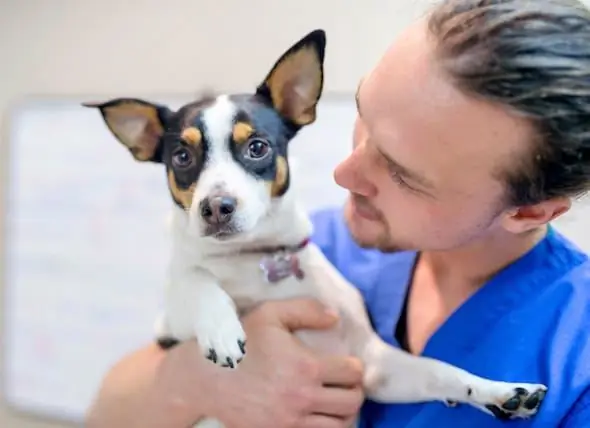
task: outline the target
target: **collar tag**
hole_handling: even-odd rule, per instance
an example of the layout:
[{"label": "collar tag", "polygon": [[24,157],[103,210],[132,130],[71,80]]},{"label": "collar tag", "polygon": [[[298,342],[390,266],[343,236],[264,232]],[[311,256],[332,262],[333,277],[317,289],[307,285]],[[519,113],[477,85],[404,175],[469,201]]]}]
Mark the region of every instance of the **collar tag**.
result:
[{"label": "collar tag", "polygon": [[291,276],[294,276],[300,280],[304,278],[304,273],[301,269],[298,256],[295,253],[286,251],[281,251],[276,253],[263,256],[259,265],[264,275],[266,281],[270,283],[276,283]]}]

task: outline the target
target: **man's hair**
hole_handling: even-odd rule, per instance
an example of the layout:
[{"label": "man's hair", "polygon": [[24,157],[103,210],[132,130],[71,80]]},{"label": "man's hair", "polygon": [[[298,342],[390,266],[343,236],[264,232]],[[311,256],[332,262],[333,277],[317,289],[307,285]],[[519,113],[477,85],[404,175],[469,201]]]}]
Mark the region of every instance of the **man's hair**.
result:
[{"label": "man's hair", "polygon": [[590,190],[590,11],[581,3],[574,0],[443,0],[429,14],[429,29],[436,39],[437,53],[445,71],[459,88],[474,96],[503,105],[530,119],[537,131],[537,138],[527,156],[509,168],[504,167],[501,178],[507,182],[509,203],[517,205],[532,204],[555,197],[576,197]]}]

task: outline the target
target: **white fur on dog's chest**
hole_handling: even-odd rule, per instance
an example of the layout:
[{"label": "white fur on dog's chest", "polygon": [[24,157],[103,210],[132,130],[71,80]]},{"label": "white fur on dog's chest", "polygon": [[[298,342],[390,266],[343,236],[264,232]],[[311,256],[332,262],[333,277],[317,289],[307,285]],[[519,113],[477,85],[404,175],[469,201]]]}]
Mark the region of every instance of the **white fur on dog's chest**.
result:
[{"label": "white fur on dog's chest", "polygon": [[262,301],[268,300],[307,296],[320,298],[317,288],[311,282],[316,277],[313,273],[313,264],[308,262],[311,256],[310,248],[305,248],[293,255],[298,258],[305,277],[301,279],[291,276],[276,282],[267,281],[263,270],[260,266],[264,257],[272,257],[274,254],[256,253],[239,254],[228,257],[208,257],[204,259],[207,269],[219,280],[219,284],[234,300],[239,310],[246,310],[251,306]]},{"label": "white fur on dog's chest", "polygon": [[[303,278],[297,278],[293,275],[275,282],[267,281],[261,265],[262,258],[274,255],[261,252],[241,252],[237,249],[215,246],[207,248],[190,245],[190,240],[185,240],[182,244],[175,246],[175,256],[170,271],[172,279],[167,288],[166,318],[168,323],[164,332],[182,340],[197,336],[207,343],[218,340],[221,334],[230,338],[217,344],[217,348],[222,349],[224,357],[239,358],[239,351],[232,345],[244,335],[236,313],[244,313],[258,303],[271,300],[280,300],[298,297],[309,297],[317,299],[335,309],[340,309],[343,320],[338,330],[349,325],[354,312],[363,312],[360,296],[354,288],[349,286],[328,262],[317,246],[311,243],[291,255],[299,260],[299,265],[304,274]],[[340,334],[329,335],[305,332],[307,343],[313,343],[317,349],[334,352],[349,353],[353,351]],[[348,330],[352,337],[357,333],[353,327]]]}]

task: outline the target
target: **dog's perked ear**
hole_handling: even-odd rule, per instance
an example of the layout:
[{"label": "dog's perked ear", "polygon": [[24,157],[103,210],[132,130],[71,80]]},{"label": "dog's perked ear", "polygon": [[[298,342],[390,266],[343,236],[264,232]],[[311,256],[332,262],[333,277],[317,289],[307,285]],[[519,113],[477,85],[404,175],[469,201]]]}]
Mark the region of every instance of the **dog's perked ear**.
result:
[{"label": "dog's perked ear", "polygon": [[257,94],[269,100],[273,106],[282,116],[296,125],[301,126],[311,124],[316,119],[316,107],[321,95],[323,87],[323,67],[326,43],[326,36],[324,31],[319,29],[311,32],[294,44],[278,59],[264,80],[257,88]]},{"label": "dog's perked ear", "polygon": [[119,98],[100,103],[82,103],[86,107],[98,108],[108,128],[123,145],[127,147],[136,160],[141,161],[162,162],[161,155],[161,138],[166,127],[166,123],[172,114],[171,110],[167,107],[139,99],[131,98]]}]

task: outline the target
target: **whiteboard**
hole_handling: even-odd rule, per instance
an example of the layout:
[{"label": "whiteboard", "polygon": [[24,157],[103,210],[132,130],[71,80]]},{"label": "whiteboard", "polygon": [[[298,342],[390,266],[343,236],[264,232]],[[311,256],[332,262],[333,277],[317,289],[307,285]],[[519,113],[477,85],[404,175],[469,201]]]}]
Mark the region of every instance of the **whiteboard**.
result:
[{"label": "whiteboard", "polygon": [[[165,222],[171,203],[162,166],[136,163],[127,151],[111,136],[97,110],[80,107],[79,100],[37,100],[24,103],[13,112],[10,123],[10,170],[8,183],[5,300],[4,392],[9,405],[25,411],[77,422],[81,421],[107,369],[124,355],[152,340],[152,324],[160,304],[168,251]],[[317,123],[302,131],[291,144],[291,156],[296,158],[300,172],[295,180],[303,202],[310,209],[341,203],[346,193],[333,183],[332,169],[350,150],[355,107],[353,97],[327,94],[319,106]],[[153,99],[177,107],[191,99],[169,97]]]},{"label": "whiteboard", "polygon": [[[136,163],[107,130],[97,111],[80,107],[79,101],[38,100],[26,102],[13,112],[10,123],[10,169],[8,195],[5,294],[4,394],[10,405],[23,411],[80,422],[107,370],[124,355],[152,340],[152,323],[159,307],[168,251],[168,243],[164,223],[171,204],[162,168],[156,165]],[[298,160],[297,188],[305,205],[310,209],[341,203],[346,193],[332,182],[332,168],[350,152],[355,106],[352,96],[326,95],[320,105],[318,122],[302,131],[291,144],[291,156]],[[590,251],[589,209],[586,203],[558,223],[558,227],[576,240],[585,250]],[[169,97],[155,100],[177,107],[189,99]]]}]

